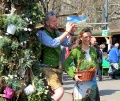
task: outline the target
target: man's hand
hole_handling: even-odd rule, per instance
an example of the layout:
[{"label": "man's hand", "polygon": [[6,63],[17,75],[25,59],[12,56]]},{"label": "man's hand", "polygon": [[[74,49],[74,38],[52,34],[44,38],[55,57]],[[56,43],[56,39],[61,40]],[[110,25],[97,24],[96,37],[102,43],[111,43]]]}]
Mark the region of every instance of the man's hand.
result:
[{"label": "man's hand", "polygon": [[66,25],[66,31],[72,34],[74,34],[74,33],[77,29],[77,25],[72,22],[68,22]]},{"label": "man's hand", "polygon": [[77,25],[75,25],[72,27],[71,34],[75,34],[74,33],[77,29]]}]

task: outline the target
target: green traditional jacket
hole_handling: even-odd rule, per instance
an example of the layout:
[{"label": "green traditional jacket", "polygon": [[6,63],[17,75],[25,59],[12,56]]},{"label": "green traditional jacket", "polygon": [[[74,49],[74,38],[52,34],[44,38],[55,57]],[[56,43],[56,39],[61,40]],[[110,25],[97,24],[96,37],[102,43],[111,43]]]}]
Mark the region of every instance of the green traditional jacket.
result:
[{"label": "green traditional jacket", "polygon": [[[71,64],[73,61],[75,65],[74,68],[76,68],[79,60],[82,59],[86,58],[85,57],[85,55],[82,51],[80,47],[81,46],[77,46],[77,47],[73,49],[67,59],[64,61],[63,66],[63,67],[68,74],[69,76],[73,78],[75,75],[74,71],[75,72],[73,69],[73,65],[72,67]],[[90,48],[90,55],[92,60],[95,61],[96,65],[97,68],[97,55],[96,51],[93,47],[89,46]]]},{"label": "green traditional jacket", "polygon": [[[60,46],[56,47],[57,48],[49,47],[48,47],[44,45],[42,45],[42,63],[48,65],[48,66],[57,67],[59,64],[60,55],[61,51]],[[46,29],[42,30],[47,33],[47,35],[51,36],[49,37],[55,38],[59,36],[58,32],[56,31],[53,33],[52,33]]]}]

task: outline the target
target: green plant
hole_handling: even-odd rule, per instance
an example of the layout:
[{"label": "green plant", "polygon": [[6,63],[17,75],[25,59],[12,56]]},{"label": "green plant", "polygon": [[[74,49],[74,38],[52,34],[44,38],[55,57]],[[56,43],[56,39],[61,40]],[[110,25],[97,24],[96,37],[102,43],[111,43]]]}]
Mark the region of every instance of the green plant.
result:
[{"label": "green plant", "polygon": [[40,68],[41,66],[41,64],[39,60],[37,60],[33,63],[32,68],[33,73],[35,76],[40,75],[41,71],[42,73],[42,68]]},{"label": "green plant", "polygon": [[38,76],[34,76],[34,80],[33,78],[35,86],[36,90],[37,91],[33,93],[28,96],[28,101],[45,101],[47,98],[47,96],[46,96],[48,92],[46,89],[46,87],[45,87],[43,82],[42,79],[41,80]]},{"label": "green plant", "polygon": [[31,5],[31,10],[28,5],[28,7],[25,7],[27,8],[23,10],[24,18],[28,18],[26,19],[29,24],[31,21],[33,26],[34,24],[35,28],[37,24],[41,23],[44,16],[44,14],[40,8],[39,4],[37,3]]},{"label": "green plant", "polygon": [[6,47],[10,46],[11,42],[11,39],[6,36],[5,36],[1,38],[0,41],[0,49]]},{"label": "green plant", "polygon": [[16,30],[18,32],[22,31],[22,29],[23,31],[26,26],[27,28],[27,23],[22,19],[20,15],[13,14],[13,15],[6,16],[8,17],[4,20],[4,24],[7,26],[11,24],[15,25],[17,27]]},{"label": "green plant", "polygon": [[80,71],[87,70],[88,70],[92,68],[96,68],[96,63],[92,60],[90,60],[92,61],[86,59],[82,60],[79,66]]},{"label": "green plant", "polygon": [[13,43],[12,41],[11,48],[13,50],[17,50],[17,49],[19,45],[19,43],[15,41]]},{"label": "green plant", "polygon": [[21,86],[20,82],[17,80],[9,78],[7,81],[7,85],[8,87],[13,89],[15,91],[20,90]]},{"label": "green plant", "polygon": [[24,50],[23,54],[24,52],[24,56],[20,59],[19,60],[19,66],[26,69],[28,68],[32,68],[32,66],[34,62],[35,56],[34,58],[33,52],[29,49],[25,49],[27,50]]},{"label": "green plant", "polygon": [[10,45],[11,47],[11,39],[9,37],[5,36],[1,38],[0,41],[0,46],[1,52],[5,54],[6,57],[10,56],[11,50]]},{"label": "green plant", "polygon": [[7,66],[8,60],[7,62],[7,58],[6,60],[2,55],[0,58],[0,76],[3,71],[5,66]]},{"label": "green plant", "polygon": [[0,17],[0,30],[3,30],[5,28],[4,21],[4,19],[7,17],[5,15],[1,14]]}]

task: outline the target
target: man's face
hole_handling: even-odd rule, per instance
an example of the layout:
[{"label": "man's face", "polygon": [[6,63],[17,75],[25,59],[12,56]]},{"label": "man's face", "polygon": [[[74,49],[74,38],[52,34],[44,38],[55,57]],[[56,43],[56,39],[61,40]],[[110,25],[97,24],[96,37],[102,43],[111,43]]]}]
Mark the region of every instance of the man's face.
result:
[{"label": "man's face", "polygon": [[54,15],[55,16],[50,16],[49,20],[47,22],[46,20],[46,24],[50,29],[54,30],[58,29],[58,25],[57,27],[58,23],[56,16]]},{"label": "man's face", "polygon": [[96,45],[97,41],[96,43],[96,38],[91,38],[91,44],[92,46]]}]

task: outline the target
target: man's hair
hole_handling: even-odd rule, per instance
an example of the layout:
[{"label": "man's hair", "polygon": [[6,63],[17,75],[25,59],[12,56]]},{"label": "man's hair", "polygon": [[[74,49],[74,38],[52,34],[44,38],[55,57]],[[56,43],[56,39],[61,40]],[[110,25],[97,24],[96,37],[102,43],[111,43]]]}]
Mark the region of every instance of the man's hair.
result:
[{"label": "man's hair", "polygon": [[95,37],[91,37],[91,41],[92,40],[96,39],[95,40],[97,39]]},{"label": "man's hair", "polygon": [[46,12],[44,19],[43,17],[44,25],[46,21],[49,20],[50,15],[51,16],[57,15],[52,11],[48,12]]},{"label": "man's hair", "polygon": [[119,47],[119,43],[115,43],[115,45],[113,46]]}]

